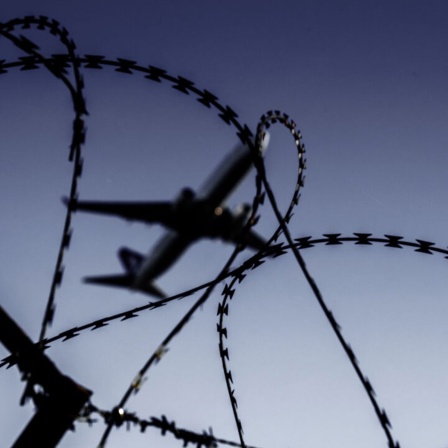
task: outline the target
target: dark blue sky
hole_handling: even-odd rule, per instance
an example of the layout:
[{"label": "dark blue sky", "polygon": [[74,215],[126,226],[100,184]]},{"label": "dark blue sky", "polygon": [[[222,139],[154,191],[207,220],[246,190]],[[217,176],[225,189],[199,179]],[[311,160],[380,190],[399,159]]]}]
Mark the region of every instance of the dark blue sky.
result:
[{"label": "dark blue sky", "polygon": [[[296,2],[106,1],[72,2],[3,0],[0,22],[27,15],[44,15],[56,19],[71,32],[79,53],[131,59],[143,66],[153,65],[194,81],[198,88],[209,90],[238,113],[240,120],[254,130],[260,116],[270,109],[281,109],[297,122],[307,149],[307,175],[302,198],[289,227],[293,237],[360,232],[403,236],[406,241],[425,240],[447,248],[447,146],[448,4],[444,1],[300,1]],[[254,270],[238,289],[227,320],[230,363],[247,444],[261,447],[388,446],[364,392],[290,253]],[[446,365],[446,261],[441,254],[421,254],[406,246],[403,250],[348,244],[302,250],[307,264],[392,422],[394,438],[407,448],[448,447]],[[67,160],[73,113],[68,91],[45,70],[25,71],[14,70],[0,76],[2,148],[0,156],[1,303],[35,340],[38,336],[64,219],[61,196],[67,195],[71,168]],[[86,199],[159,200],[174,198],[183,186],[198,187],[218,162],[237,142],[234,130],[190,96],[183,95],[166,85],[107,69],[83,71],[88,111],[84,172],[79,185],[79,196]],[[142,417],[166,415],[180,426],[200,432],[212,425],[216,437],[238,440],[220,364],[216,326],[221,287],[171,346],[167,355],[149,374],[143,390],[130,400],[128,408]],[[48,335],[147,303],[146,296],[83,285],[82,276],[120,272],[116,251],[122,244],[146,254],[163,230],[94,216],[75,215],[73,241],[65,260],[64,281],[56,297],[56,317]],[[115,406],[135,374],[193,302],[191,298],[145,314],[131,322],[116,323],[94,333],[88,331],[65,343],[57,342],[47,352],[66,373],[94,391],[93,403],[104,410]],[[217,242],[197,244],[159,283],[170,295],[214,277],[232,250]],[[296,159],[292,139],[285,129],[274,126],[266,159],[267,174],[284,211],[295,185]],[[33,414],[31,406],[20,408],[18,402],[23,386],[15,369],[0,370],[0,388],[5,405],[0,407],[0,434],[8,447]],[[122,429],[113,433],[107,447],[152,445],[169,448],[181,446],[177,440],[148,429],[147,434]],[[99,422],[91,428],[81,424],[60,443],[62,447],[97,446],[103,427]],[[64,51],[53,37],[33,30],[26,35],[37,41],[45,55]],[[231,208],[251,199],[254,189],[251,175],[229,202]],[[272,213],[265,204],[257,230],[267,237],[276,229]],[[2,37],[0,60],[12,61],[23,55]]]}]

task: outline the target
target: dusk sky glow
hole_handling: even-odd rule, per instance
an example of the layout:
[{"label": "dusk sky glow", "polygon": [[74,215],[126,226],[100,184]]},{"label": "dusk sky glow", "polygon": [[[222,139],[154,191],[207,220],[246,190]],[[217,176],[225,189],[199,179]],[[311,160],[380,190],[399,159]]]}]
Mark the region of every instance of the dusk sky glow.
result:
[{"label": "dusk sky glow", "polygon": [[[154,66],[193,81],[198,89],[209,91],[238,114],[238,120],[254,132],[262,114],[277,109],[296,122],[306,148],[306,177],[300,200],[288,227],[293,238],[325,239],[324,234],[340,234],[345,243],[299,248],[312,276],[375,391],[377,402],[390,418],[392,438],[403,448],[448,448],[447,323],[448,211],[446,205],[448,154],[448,3],[442,0],[304,1],[111,1],[2,0],[0,23],[27,16],[47,16],[65,26],[76,44],[76,55],[101,55],[107,60],[128,59],[143,67]],[[246,445],[260,448],[387,447],[388,442],[365,391],[290,251],[251,270],[236,288],[225,322],[229,362]],[[0,155],[0,244],[1,250],[0,303],[34,341],[38,339],[59,246],[66,210],[60,198],[68,196],[73,165],[68,161],[74,110],[68,89],[46,69],[1,68],[25,55],[0,35],[0,120],[2,143]],[[81,65],[87,109],[83,172],[77,190],[82,200],[173,200],[183,187],[198,188],[238,141],[235,129],[220,119],[217,112],[164,82],[147,80],[144,73],[119,73],[114,65],[94,69]],[[219,351],[217,310],[226,284],[223,280],[170,345],[166,355],[147,372],[142,389],[131,397],[124,409],[142,419],[165,416],[179,427],[200,433],[212,428],[216,438],[240,442],[228,396]],[[123,245],[147,255],[165,229],[124,220],[79,213],[72,215],[73,238],[64,258],[64,277],[55,297],[56,313],[46,335],[50,338],[70,329],[147,304],[152,298],[140,293],[83,284],[82,277],[122,272],[116,251]],[[96,330],[87,329],[68,341],[54,341],[46,353],[66,375],[93,391],[92,404],[106,411],[116,406],[141,367],[200,296],[199,292],[124,321],[116,320]],[[232,245],[204,240],[195,245],[156,283],[171,296],[214,279],[232,253]],[[270,128],[270,144],[264,160],[268,179],[282,212],[288,207],[297,182],[297,153],[290,130],[278,123]],[[24,386],[17,368],[0,368],[0,446],[11,446],[34,413],[33,405],[18,406]],[[158,430],[122,426],[111,431],[106,447],[182,447],[182,441]],[[61,448],[97,447],[106,426],[95,414],[98,421],[91,426],[79,421],[60,443]],[[66,51],[56,37],[35,29],[13,31],[37,43],[44,57]],[[279,225],[267,200],[260,210],[256,232],[268,239]],[[255,190],[253,170],[227,202],[232,209],[252,200]],[[354,233],[372,234],[372,245],[354,244]],[[386,247],[389,236],[403,236],[403,248]],[[247,249],[232,264],[233,269],[255,253]],[[419,241],[435,243],[432,256]],[[0,359],[10,355],[0,345]]]}]

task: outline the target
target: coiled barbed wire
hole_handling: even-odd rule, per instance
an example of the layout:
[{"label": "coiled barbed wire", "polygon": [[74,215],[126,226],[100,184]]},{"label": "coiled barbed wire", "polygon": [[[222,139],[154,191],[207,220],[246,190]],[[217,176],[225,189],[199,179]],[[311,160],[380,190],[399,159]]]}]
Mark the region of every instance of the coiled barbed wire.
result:
[{"label": "coiled barbed wire", "polygon": [[[262,136],[272,124],[279,123],[286,127],[290,132],[294,140],[297,152],[298,160],[298,166],[296,184],[290,203],[284,215],[281,219],[288,224],[293,214],[293,209],[299,202],[301,188],[304,184],[304,170],[306,169],[305,148],[301,141],[301,134],[297,131],[295,122],[290,119],[289,116],[279,111],[270,111],[261,117],[257,127],[256,144],[260,144]],[[223,293],[224,297],[222,301],[218,306],[219,321],[217,326],[217,330],[219,335],[219,351],[228,394],[240,440],[242,446],[245,446],[242,424],[238,414],[238,407],[235,393],[233,377],[231,372],[227,365],[229,358],[229,352],[224,343],[224,337],[227,338],[227,329],[223,326],[224,316],[228,314],[229,301],[232,299],[234,291],[233,287],[237,279],[235,276],[225,288]],[[257,176],[256,181],[257,193],[254,198],[257,202],[257,206],[264,202],[264,195],[260,196],[261,187],[263,183],[266,189],[266,178],[264,170],[263,161],[259,158],[254,158],[254,162],[257,170]],[[278,239],[283,230],[280,221],[278,227],[266,244],[266,250]],[[237,282],[241,282],[243,278],[239,277]],[[252,224],[257,223],[254,220]]]},{"label": "coiled barbed wire", "polygon": [[[117,406],[118,409],[123,409],[133,392],[140,390],[144,376],[149,369],[155,364],[160,361],[162,357],[168,350],[168,345],[174,337],[178,335],[191,319],[193,315],[209,298],[217,283],[229,270],[239,253],[244,247],[244,240],[250,229],[256,222],[255,217],[260,204],[261,192],[261,184],[257,178],[256,185],[256,191],[251,210],[251,215],[244,227],[241,238],[241,243],[237,244],[229,258],[212,283],[208,286],[200,297],[165,338],[139,371],[134,379],[131,383]],[[105,447],[107,439],[114,425],[112,420],[108,424],[100,442],[100,448]],[[261,157],[261,138],[255,140],[258,145],[256,151],[252,146],[254,162]],[[251,145],[250,135],[252,135],[246,126],[245,134],[241,134],[240,138],[242,142]],[[244,442],[240,434],[241,447],[245,447]]]},{"label": "coiled barbed wire", "polygon": [[[192,88],[193,84],[184,78],[179,77],[176,81],[177,84],[173,86],[184,93],[188,93],[188,89]],[[119,66],[116,71],[121,71],[125,73],[132,73],[131,67],[135,68],[137,66],[131,61],[127,61],[122,59],[118,59]],[[234,114],[229,112],[232,109],[228,108],[222,108],[224,114],[220,115],[223,120],[230,124],[235,118]],[[151,79],[159,81],[161,76],[165,76],[166,79],[166,74],[161,72],[160,70],[154,70],[154,68],[150,67],[150,73],[149,75]],[[248,140],[248,136],[252,133],[247,132],[248,128],[246,127],[242,129],[246,132],[238,136],[243,140]],[[239,430],[240,436],[242,433],[242,428],[238,418],[236,417],[238,432]],[[152,361],[160,356],[159,350],[156,354],[151,357],[150,364],[146,367],[148,368]],[[233,408],[236,409],[236,401],[231,400]],[[357,360],[354,357],[349,355],[351,360],[353,361]],[[96,66],[99,63],[98,58],[94,58],[96,59]],[[207,292],[204,296],[204,298],[208,297]],[[259,165],[257,168],[258,172],[260,171]],[[94,328],[98,328],[98,324],[96,324]],[[210,107],[210,104],[205,104],[209,107]],[[173,81],[172,78],[167,80]],[[232,393],[229,389],[231,397]],[[335,321],[334,320],[334,324],[337,325]],[[113,64],[117,66],[117,63]],[[215,99],[210,101],[216,101]],[[202,303],[202,300],[198,301]],[[226,371],[225,367],[224,369],[225,373]],[[228,376],[226,373],[226,379]],[[242,441],[243,445],[245,443]]]},{"label": "coiled barbed wire", "polygon": [[[48,71],[63,82],[71,94],[74,113],[72,139],[70,145],[69,161],[73,163],[73,167],[70,191],[69,195],[72,200],[76,197],[78,189],[78,178],[82,176],[83,161],[81,152],[85,139],[85,129],[83,117],[88,114],[83,93],[84,84],[80,71],[79,61],[75,53],[76,45],[69,35],[68,31],[55,20],[51,20],[44,16],[28,16],[22,19],[14,19],[4,23],[0,23],[0,35],[11,41],[14,45],[28,55],[20,59],[24,62],[20,70],[29,70],[39,67],[35,63],[43,64]],[[67,208],[62,235],[48,299],[43,318],[39,339],[41,347],[48,327],[52,322],[54,317],[56,288],[61,285],[64,270],[63,261],[65,252],[69,247],[72,233],[71,226],[71,218],[72,210]],[[64,60],[70,60],[73,72],[74,84],[67,77],[67,64],[60,64],[60,57],[53,57],[50,61],[40,53],[37,45],[22,35],[18,37],[13,33],[16,28],[28,29],[33,26],[38,30],[49,30],[52,35],[56,36],[65,47],[67,52],[64,56]],[[2,67],[3,59],[0,63],[0,75],[8,71]]]},{"label": "coiled barbed wire", "polygon": [[[226,381],[231,382],[231,375],[225,364],[226,352],[223,343],[223,336],[227,337],[227,331],[223,326],[224,315],[228,313],[228,302],[233,295],[236,281],[241,282],[247,269],[253,269],[269,256],[279,256],[291,251],[294,255],[331,326],[356,372],[368,395],[387,437],[390,447],[399,447],[394,441],[390,432],[390,424],[386,414],[377,404],[372,387],[366,376],[362,373],[352,349],[342,336],[339,325],[325,303],[301,256],[299,251],[319,244],[336,245],[351,241],[357,244],[370,245],[374,243],[383,243],[389,247],[400,248],[406,246],[416,247],[417,252],[429,254],[437,252],[447,255],[448,251],[435,247],[434,243],[418,240],[417,243],[403,241],[402,237],[387,235],[383,238],[373,238],[371,234],[355,233],[353,237],[341,237],[341,234],[325,234],[324,238],[312,239],[312,237],[292,238],[287,225],[292,215],[292,208],[298,201],[304,166],[299,171],[299,180],[289,210],[283,217],[277,208],[275,198],[267,180],[262,160],[254,155],[254,160],[257,171],[257,192],[254,199],[253,213],[248,224],[248,228],[256,223],[256,209],[264,200],[263,187],[279,222],[279,227],[269,242],[275,242],[282,232],[288,242],[269,246],[263,253],[258,254],[238,268],[230,272],[230,262],[213,281],[179,294],[159,303],[153,303],[98,320],[89,324],[68,330],[55,337],[45,339],[46,329],[53,319],[55,291],[57,286],[61,286],[63,270],[63,255],[69,244],[72,231],[70,227],[71,211],[68,207],[61,245],[39,340],[43,349],[47,348],[50,343],[60,339],[64,341],[76,336],[86,329],[94,330],[108,325],[110,321],[125,320],[136,317],[142,311],[157,308],[175,299],[186,297],[201,289],[207,289],[199,301],[205,301],[216,284],[226,278],[231,278],[223,291],[224,298],[218,309],[220,320],[218,331],[220,338],[220,350]],[[82,117],[87,114],[82,94],[83,82],[80,73],[81,68],[100,69],[107,66],[114,67],[117,72],[131,74],[140,72],[145,74],[145,78],[158,82],[165,81],[171,83],[171,87],[187,95],[191,94],[206,107],[215,109],[222,120],[236,129],[237,136],[254,151],[259,144],[262,132],[272,123],[279,121],[288,126],[290,118],[276,110],[263,117],[258,126],[254,145],[251,140],[253,135],[247,125],[242,125],[238,122],[236,113],[228,106],[222,106],[215,95],[206,90],[198,90],[193,82],[180,76],[174,78],[164,70],[153,66],[145,67],[139,66],[136,62],[125,59],[109,60],[102,56],[88,55],[80,58],[74,54],[75,45],[68,37],[68,32],[55,21],[42,16],[38,18],[30,16],[23,19],[17,19],[0,25],[0,33],[29,55],[12,62],[0,61],[0,74],[7,73],[10,68],[19,68],[23,70],[30,70],[44,66],[55,76],[61,79],[68,88],[72,96],[75,113],[72,142],[69,160],[75,160],[70,197],[74,198],[77,193],[77,180],[82,170],[81,147],[85,140],[85,129]],[[11,31],[20,26],[24,29],[34,26],[43,30],[47,29],[53,34],[57,35],[67,48],[67,54],[45,57],[40,54],[36,45],[22,36],[18,39]],[[69,67],[74,70],[75,86],[65,76]],[[3,359],[0,366],[13,365],[14,361],[13,356]],[[161,345],[152,358],[158,359],[166,347]],[[178,334],[183,327],[184,323],[173,330],[172,334]],[[242,429],[239,419],[235,416],[238,430]],[[293,133],[295,126],[290,128]],[[242,248],[238,247],[235,254]]]},{"label": "coiled barbed wire", "polygon": [[[130,319],[141,317],[141,313],[159,308],[174,300],[181,300],[209,286],[213,283],[219,284],[224,280],[230,279],[229,283],[234,278],[236,283],[240,283],[249,272],[265,262],[267,257],[276,258],[287,254],[290,249],[289,245],[281,243],[270,247],[265,253],[256,254],[248,259],[240,266],[230,271],[220,279],[211,281],[174,295],[158,302],[153,302],[102,318],[86,324],[68,329],[43,341],[45,349],[50,348],[52,344],[59,341],[64,342],[86,333],[87,329],[91,331],[106,327],[111,323],[117,323],[126,321]],[[434,243],[422,240],[409,241],[400,236],[388,235],[384,237],[375,237],[368,233],[353,233],[354,236],[343,236],[339,233],[325,234],[321,237],[315,238],[310,236],[295,238],[295,244],[299,250],[307,249],[323,245],[330,246],[341,246],[345,243],[352,243],[356,245],[373,246],[380,244],[384,247],[402,249],[407,247],[414,248],[414,252],[431,255],[436,254],[444,255],[444,259],[448,259],[448,250],[437,246]],[[0,368],[9,368],[17,364],[14,355],[10,355],[0,360]],[[226,295],[230,286],[226,285],[221,294]]]},{"label": "coiled barbed wire", "polygon": [[[81,149],[85,139],[85,130],[83,117],[88,114],[86,108],[83,92],[84,83],[80,74],[79,67],[75,53],[75,46],[74,41],[70,39],[67,30],[58,27],[55,21],[48,25],[46,18],[42,16],[37,22],[30,17],[23,19],[17,19],[0,25],[0,35],[11,41],[14,45],[28,55],[24,59],[26,63],[29,57],[40,61],[44,66],[55,78],[60,79],[68,89],[71,95],[74,112],[72,139],[70,146],[69,162],[73,162],[71,185],[69,197],[73,199],[77,194],[77,182],[82,173],[82,164]],[[65,47],[67,51],[67,56],[72,62],[74,85],[67,76],[67,71],[57,63],[48,61],[41,54],[37,45],[22,35],[18,38],[13,32],[16,26],[22,25],[22,29],[30,28],[31,23],[36,25],[38,30],[43,30],[50,25],[51,34],[56,35]],[[55,312],[55,300],[56,288],[61,285],[64,269],[63,264],[64,254],[70,243],[71,233],[71,210],[67,209],[60,243],[50,290],[41,325],[39,337],[39,349],[44,350],[43,342],[47,329],[53,320]],[[22,405],[32,395],[33,381],[32,375],[28,372],[24,376],[26,384],[21,400]],[[1,69],[0,74],[5,72]]]}]

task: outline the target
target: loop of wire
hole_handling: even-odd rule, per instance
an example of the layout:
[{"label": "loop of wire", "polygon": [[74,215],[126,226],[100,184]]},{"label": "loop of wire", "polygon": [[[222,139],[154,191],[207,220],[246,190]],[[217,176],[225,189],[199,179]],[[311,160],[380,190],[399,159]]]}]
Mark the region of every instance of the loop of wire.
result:
[{"label": "loop of wire", "polygon": [[[385,410],[380,407],[373,388],[368,378],[362,371],[352,348],[342,335],[341,327],[326,304],[318,287],[311,275],[301,254],[301,250],[311,248],[321,244],[336,246],[348,242],[367,246],[377,243],[394,248],[412,247],[417,252],[428,254],[439,253],[448,258],[448,251],[424,240],[406,241],[401,236],[386,235],[377,238],[367,233],[354,233],[351,237],[338,234],[326,234],[318,238],[307,237],[293,238],[288,227],[294,208],[299,202],[301,189],[304,185],[305,149],[295,123],[285,114],[279,111],[271,111],[262,116],[254,134],[246,124],[241,124],[236,113],[231,107],[222,105],[214,94],[207,90],[197,88],[193,82],[181,76],[172,76],[165,70],[151,65],[144,67],[133,61],[121,58],[111,59],[97,55],[78,56],[75,52],[76,46],[66,30],[56,21],[43,16],[29,16],[22,19],[15,19],[0,25],[0,34],[27,55],[11,62],[0,60],[0,74],[7,73],[10,69],[31,70],[44,67],[67,87],[71,96],[74,113],[72,138],[70,145],[69,161],[74,164],[69,196],[72,201],[77,196],[78,180],[81,176],[83,163],[80,151],[85,143],[85,132],[84,117],[88,114],[83,93],[84,83],[81,73],[82,69],[101,69],[109,67],[123,74],[142,73],[146,79],[159,83],[166,82],[174,89],[186,95],[190,95],[206,107],[216,111],[220,119],[233,128],[239,140],[250,148],[257,172],[255,193],[252,205],[252,213],[244,230],[248,231],[258,222],[258,211],[267,197],[278,222],[278,227],[263,250],[251,257],[236,268],[231,269],[237,255],[244,247],[244,235],[225,265],[213,280],[159,302],[154,302],[77,327],[72,328],[50,338],[45,338],[48,327],[54,319],[56,291],[62,282],[64,253],[69,247],[72,232],[71,223],[72,208],[68,207],[51,287],[43,319],[38,343],[43,351],[56,341],[72,339],[86,330],[94,330],[107,326],[112,322],[125,321],[140,316],[143,311],[153,310],[175,300],[186,298],[201,290],[201,296],[155,350],[136,375],[118,405],[111,411],[100,411],[91,404],[90,413],[96,412],[103,417],[107,427],[99,446],[104,446],[112,428],[120,426],[125,422],[135,424],[141,427],[152,426],[171,432],[180,439],[200,445],[210,446],[216,442],[237,446],[246,447],[243,436],[243,427],[239,416],[233,374],[228,366],[229,352],[226,343],[228,332],[225,322],[237,285],[243,281],[247,274],[269,259],[292,253],[363,387],[385,434],[390,448],[398,448],[399,444],[392,436],[391,425]],[[240,444],[218,440],[207,434],[200,435],[184,430],[179,430],[165,419],[142,420],[123,410],[132,393],[140,390],[148,369],[161,360],[168,350],[170,341],[180,333],[196,311],[208,300],[217,284],[224,280],[228,281],[222,293],[223,297],[218,306],[218,320],[219,350],[225,379],[239,437]],[[292,135],[297,150],[298,168],[296,184],[289,206],[284,214],[279,213],[275,196],[270,186],[259,150],[263,134],[275,123],[283,125]],[[38,46],[22,35],[17,36],[16,29],[26,30],[32,27],[49,32],[60,40],[67,53],[48,56],[42,55]],[[15,365],[14,354],[0,361],[0,367]],[[286,242],[276,243],[282,234]],[[125,417],[115,419],[117,413]]]}]

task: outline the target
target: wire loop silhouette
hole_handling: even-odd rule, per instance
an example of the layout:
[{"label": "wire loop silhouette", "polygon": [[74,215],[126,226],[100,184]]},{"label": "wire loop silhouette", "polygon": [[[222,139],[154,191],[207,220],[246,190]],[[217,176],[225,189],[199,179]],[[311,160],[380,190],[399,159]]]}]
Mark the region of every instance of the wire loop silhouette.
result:
[{"label": "wire loop silhouette", "polygon": [[[68,207],[46,308],[43,319],[38,343],[42,350],[48,348],[53,342],[69,340],[88,330],[96,330],[117,322],[139,317],[142,312],[157,309],[175,300],[184,299],[201,290],[201,296],[157,347],[134,377],[117,406],[109,411],[101,411],[91,404],[80,417],[91,424],[91,415],[95,413],[102,417],[106,426],[100,445],[104,447],[112,428],[121,426],[125,423],[139,426],[143,432],[150,425],[162,430],[162,435],[169,432],[186,443],[209,446],[218,443],[249,448],[244,441],[242,423],[238,413],[237,401],[233,375],[229,367],[228,332],[225,321],[238,285],[253,270],[263,263],[291,252],[308,283],[320,307],[358,377],[373,408],[390,448],[399,448],[399,443],[394,440],[387,414],[379,404],[372,385],[361,369],[353,349],[342,334],[341,327],[327,305],[300,252],[321,244],[334,246],[349,242],[359,245],[370,246],[381,243],[384,247],[400,248],[409,247],[420,253],[429,254],[439,253],[448,259],[448,250],[436,247],[434,243],[422,240],[408,241],[399,236],[387,235],[375,237],[367,233],[355,233],[349,237],[338,234],[325,234],[317,239],[310,236],[293,238],[288,226],[294,207],[298,205],[306,167],[305,149],[295,123],[285,114],[279,111],[271,111],[262,116],[254,134],[246,124],[240,123],[237,113],[229,106],[221,104],[217,96],[206,89],[200,89],[191,81],[181,76],[170,75],[166,70],[151,65],[144,67],[133,61],[121,58],[111,59],[98,55],[78,56],[75,52],[76,46],[66,29],[56,21],[43,16],[35,17],[29,16],[22,19],[15,19],[0,25],[0,34],[27,55],[10,62],[0,61],[0,74],[8,73],[10,69],[29,70],[44,68],[65,85],[71,96],[74,114],[69,159],[73,166],[69,197],[72,202],[76,198],[83,165],[82,148],[85,143],[85,131],[84,118],[88,114],[83,91],[84,83],[81,72],[85,69],[99,70],[108,67],[122,74],[139,74],[156,83],[167,83],[174,89],[191,97],[209,109],[214,110],[222,121],[233,128],[239,140],[250,148],[256,170],[256,190],[253,198],[251,215],[245,229],[247,233],[257,222],[260,208],[267,198],[278,222],[278,226],[265,248],[245,261],[239,266],[232,268],[235,259],[244,246],[244,237],[215,278],[203,284],[158,302],[153,302],[67,330],[53,337],[46,337],[47,330],[54,318],[56,293],[57,288],[61,286],[64,269],[63,263],[65,251],[69,248],[72,233],[71,220],[72,207]],[[239,438],[240,444],[215,438],[212,434],[198,434],[191,431],[178,429],[164,417],[147,420],[139,418],[123,409],[133,392],[140,390],[147,371],[162,358],[173,338],[179,335],[194,313],[207,301],[218,284],[226,281],[218,309],[218,325],[219,352],[225,380]],[[263,134],[274,124],[283,125],[291,134],[297,151],[298,163],[296,185],[286,212],[282,214],[278,208],[276,198],[270,186],[263,159],[259,154]],[[16,36],[16,29],[28,30],[32,27],[48,32],[60,40],[66,49],[66,53],[48,56],[44,56],[36,44],[22,35]],[[0,361],[0,367],[12,367],[16,361],[12,355]],[[286,240],[282,243],[277,243],[281,235]]]}]

